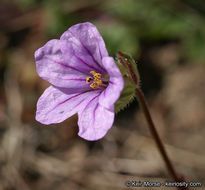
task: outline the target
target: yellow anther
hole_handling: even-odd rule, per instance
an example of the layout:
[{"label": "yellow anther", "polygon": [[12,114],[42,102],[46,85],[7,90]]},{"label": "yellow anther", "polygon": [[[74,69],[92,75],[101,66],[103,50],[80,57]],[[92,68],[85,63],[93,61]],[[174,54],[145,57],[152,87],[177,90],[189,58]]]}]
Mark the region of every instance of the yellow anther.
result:
[{"label": "yellow anther", "polygon": [[95,73],[94,76],[95,78],[100,79],[101,79],[101,76],[103,76],[99,73]]},{"label": "yellow anther", "polygon": [[91,82],[93,78],[92,77],[88,77],[87,76],[86,81],[87,84]]},{"label": "yellow anther", "polygon": [[94,76],[94,80],[92,83],[93,84],[90,84],[90,87],[94,89],[98,89],[100,85],[101,87],[102,83],[102,80],[101,79],[102,75],[99,73],[94,72],[96,71],[90,71],[90,72],[93,76],[93,77],[88,77],[86,79],[86,83],[89,83],[93,80],[93,78]]},{"label": "yellow anther", "polygon": [[89,86],[94,89],[98,89],[98,87],[99,87],[97,83],[94,82]]},{"label": "yellow anther", "polygon": [[95,74],[97,73],[94,71],[90,71],[90,72],[94,77],[94,73]]},{"label": "yellow anther", "polygon": [[94,77],[95,78],[101,79],[101,76],[103,76],[99,73],[94,72],[96,71],[90,71],[90,72]]},{"label": "yellow anther", "polygon": [[95,78],[94,83],[98,84],[98,86],[102,85],[102,81],[99,79]]}]

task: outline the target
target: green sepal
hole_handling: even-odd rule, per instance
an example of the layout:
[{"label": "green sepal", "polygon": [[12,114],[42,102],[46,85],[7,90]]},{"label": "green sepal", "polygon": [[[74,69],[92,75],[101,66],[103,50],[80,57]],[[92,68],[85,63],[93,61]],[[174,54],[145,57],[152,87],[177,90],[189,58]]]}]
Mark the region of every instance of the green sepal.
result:
[{"label": "green sepal", "polygon": [[[136,63],[132,56],[126,53],[120,52],[118,52],[116,60],[116,63],[120,70],[124,80],[124,88],[118,100],[115,104],[115,111],[116,113],[123,109],[130,103],[134,100],[135,96],[135,89],[138,88],[139,88],[140,79]],[[132,74],[134,74],[135,75],[137,80],[137,84],[133,81]]]},{"label": "green sepal", "polygon": [[132,80],[133,80],[131,74],[132,76],[131,70],[130,72],[130,67],[132,71],[135,76],[136,76],[137,80],[137,87],[139,87],[140,77],[137,67],[137,65],[135,61],[130,54],[119,51],[117,54],[117,60],[116,62],[123,76],[126,75]]},{"label": "green sepal", "polygon": [[123,77],[124,81],[124,88],[121,94],[119,99],[118,100],[115,104],[115,113],[117,113],[123,109],[130,103],[134,100],[135,96],[135,88],[136,88],[134,83],[130,81],[131,80],[127,77],[125,76]]}]

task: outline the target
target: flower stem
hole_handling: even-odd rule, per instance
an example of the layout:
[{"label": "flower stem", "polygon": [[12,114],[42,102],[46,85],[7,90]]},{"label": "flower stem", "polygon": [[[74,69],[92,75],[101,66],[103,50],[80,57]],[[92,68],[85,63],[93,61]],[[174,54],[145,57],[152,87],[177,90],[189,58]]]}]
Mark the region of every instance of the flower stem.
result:
[{"label": "flower stem", "polygon": [[[164,146],[158,134],[155,126],[151,117],[151,115],[148,108],[146,101],[142,92],[139,88],[136,88],[136,92],[137,98],[139,102],[141,108],[147,121],[150,131],[154,139],[159,150],[164,161],[171,176],[175,182],[182,182],[183,180],[183,178],[179,178],[167,154]],[[178,189],[183,190],[188,190],[188,188],[186,187],[178,187]]]},{"label": "flower stem", "polygon": [[154,124],[149,111],[143,94],[141,90],[137,88],[136,91],[137,98],[139,102],[141,108],[147,121],[150,131],[154,138],[158,148],[166,164],[168,170],[170,174],[175,181],[178,181],[178,178],[173,166],[171,163],[171,162],[168,157],[163,144],[162,141],[161,141]]},{"label": "flower stem", "polygon": [[[138,88],[138,82],[137,77],[132,68],[131,64],[128,62],[127,61],[127,65],[129,69],[131,78],[136,86],[136,88],[135,90],[138,101],[146,119],[151,133],[155,141],[161,155],[171,176],[175,182],[181,182],[185,181],[183,177],[178,177],[178,176],[168,156],[164,146],[159,136],[153,121],[150,113],[144,96],[142,91]],[[183,190],[188,190],[188,187],[178,187],[178,189]]]}]

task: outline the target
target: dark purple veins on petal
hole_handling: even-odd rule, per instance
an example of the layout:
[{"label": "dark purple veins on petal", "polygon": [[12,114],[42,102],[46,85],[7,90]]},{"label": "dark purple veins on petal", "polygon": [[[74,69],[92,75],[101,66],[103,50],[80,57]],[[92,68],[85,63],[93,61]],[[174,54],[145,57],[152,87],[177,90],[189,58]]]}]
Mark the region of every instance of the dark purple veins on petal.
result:
[{"label": "dark purple veins on petal", "polygon": [[100,96],[100,92],[98,95],[91,99],[85,107],[82,112],[84,112],[93,100],[94,100],[98,97]]},{"label": "dark purple veins on petal", "polygon": [[[81,44],[83,47],[91,57],[92,59],[100,68],[101,69],[105,72],[107,71],[99,64],[97,60],[94,59],[96,58],[94,58],[92,53],[90,51],[79,38],[78,40]],[[74,34],[70,31],[68,31],[72,34],[71,35],[75,37],[75,35],[72,35]],[[101,51],[100,54],[102,60],[102,56]],[[100,47],[99,50],[100,51]]]},{"label": "dark purple veins on petal", "polygon": [[95,67],[88,64],[83,60],[79,57],[74,54],[75,57],[81,62],[88,67],[90,67],[92,69],[97,71],[98,69],[99,68],[95,68]]},{"label": "dark purple veins on petal", "polygon": [[73,67],[69,65],[65,65],[64,63],[58,62],[52,59],[47,56],[45,56],[46,58],[55,64],[58,64],[62,66],[76,71],[84,74],[85,73],[81,71],[76,68]]},{"label": "dark purple veins on petal", "polygon": [[[93,101],[100,96],[100,92],[98,95],[91,99],[85,107],[82,112],[84,112],[91,103]],[[95,113],[98,106],[98,102],[96,106],[94,109],[93,114],[93,116],[92,127],[95,121]],[[95,129],[93,126],[93,130],[95,134],[96,137],[96,135]]]},{"label": "dark purple veins on petal", "polygon": [[62,63],[54,61],[55,64],[58,64],[64,67],[70,68],[70,69],[80,72],[84,74],[83,72],[71,66],[66,65]]},{"label": "dark purple veins on petal", "polygon": [[[46,114],[47,114],[54,110],[59,106],[74,98],[88,92],[92,91],[93,90],[89,90],[82,92],[71,97],[67,99],[62,102],[58,103],[56,106],[55,105],[53,109],[49,110]],[[75,107],[79,105],[81,104],[79,103],[81,103],[87,98],[84,98],[84,99],[74,106]]]}]

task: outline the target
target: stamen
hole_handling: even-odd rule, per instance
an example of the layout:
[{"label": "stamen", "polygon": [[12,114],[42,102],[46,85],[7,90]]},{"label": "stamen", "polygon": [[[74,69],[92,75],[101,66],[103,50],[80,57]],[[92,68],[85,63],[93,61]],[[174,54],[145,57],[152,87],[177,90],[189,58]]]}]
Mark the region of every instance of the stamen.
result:
[{"label": "stamen", "polygon": [[88,84],[94,79],[91,77],[87,77],[86,80],[86,84]]},{"label": "stamen", "polygon": [[96,72],[94,71],[90,71],[90,72],[93,76]]},{"label": "stamen", "polygon": [[94,79],[94,83],[98,84],[99,86],[102,85],[102,81],[100,79],[96,78]]},{"label": "stamen", "polygon": [[[102,84],[103,83],[101,79],[102,75],[99,73],[94,72],[96,71],[90,71],[91,75],[92,73],[93,77],[89,77],[86,78],[86,83],[90,83],[92,80],[93,82],[90,84],[90,87],[94,89],[98,89]],[[93,79],[93,78],[94,77],[94,81]]]},{"label": "stamen", "polygon": [[96,90],[97,88],[98,90],[98,86],[99,87],[97,83],[93,82],[90,86],[92,88]]}]

